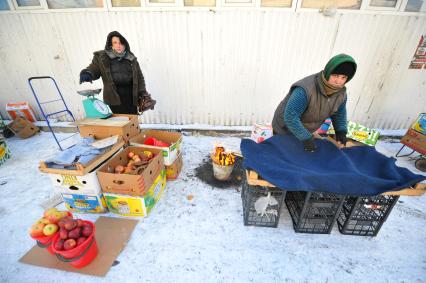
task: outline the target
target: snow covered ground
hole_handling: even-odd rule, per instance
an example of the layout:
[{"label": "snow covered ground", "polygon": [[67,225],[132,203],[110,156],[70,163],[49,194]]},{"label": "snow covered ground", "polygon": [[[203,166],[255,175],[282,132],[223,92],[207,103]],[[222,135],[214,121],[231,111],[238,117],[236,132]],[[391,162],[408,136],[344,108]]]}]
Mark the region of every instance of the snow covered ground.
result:
[{"label": "snow covered ground", "polygon": [[[299,234],[294,232],[289,214],[284,205],[278,228],[247,227],[243,225],[242,206],[239,188],[219,189],[206,184],[196,177],[195,169],[201,165],[205,156],[213,149],[214,142],[219,141],[238,150],[240,139],[235,137],[213,137],[193,135],[184,136],[183,150],[184,168],[178,180],[168,183],[162,198],[148,218],[140,219],[127,245],[118,257],[119,264],[111,268],[105,278],[89,276],[23,264],[17,261],[35,244],[28,234],[29,227],[39,218],[43,211],[40,205],[53,191],[49,178],[38,171],[38,161],[46,159],[58,151],[50,133],[42,133],[26,140],[14,137],[7,140],[12,152],[12,158],[0,167],[0,218],[2,229],[0,236],[0,282],[201,282],[426,282],[426,197],[401,197],[376,238],[341,235],[335,225],[331,235]],[[388,156],[394,155],[401,145],[390,140],[378,142],[377,149]],[[406,158],[399,158],[397,165],[408,167],[419,174],[412,162]],[[97,214],[76,215],[85,219],[96,220]],[[192,202],[187,199],[187,195],[194,195]]]}]

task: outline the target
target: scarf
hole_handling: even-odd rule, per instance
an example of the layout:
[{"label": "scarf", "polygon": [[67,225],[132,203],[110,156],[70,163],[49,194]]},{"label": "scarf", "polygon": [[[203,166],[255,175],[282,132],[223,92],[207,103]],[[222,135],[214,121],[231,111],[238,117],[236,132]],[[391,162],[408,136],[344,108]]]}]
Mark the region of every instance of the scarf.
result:
[{"label": "scarf", "polygon": [[321,71],[321,74],[319,80],[318,80],[321,85],[322,85],[324,92],[327,96],[329,96],[341,90],[344,87],[338,87],[334,86],[328,82],[324,75],[324,71]]}]

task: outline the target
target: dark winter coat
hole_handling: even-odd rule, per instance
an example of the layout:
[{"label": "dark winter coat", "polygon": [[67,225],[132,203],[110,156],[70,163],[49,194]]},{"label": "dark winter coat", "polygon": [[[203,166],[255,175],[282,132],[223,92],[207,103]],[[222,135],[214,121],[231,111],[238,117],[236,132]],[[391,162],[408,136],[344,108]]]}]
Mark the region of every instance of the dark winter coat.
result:
[{"label": "dark winter coat", "polygon": [[284,110],[291,95],[295,87],[303,87],[307,97],[307,108],[301,117],[301,121],[304,127],[311,133],[317,130],[321,126],[325,119],[338,111],[339,107],[346,98],[346,87],[331,95],[327,96],[320,81],[321,72],[311,75],[297,82],[292,85],[289,92],[278,106],[275,112],[272,123],[273,130],[277,134],[287,134],[289,131],[285,124],[284,117]]},{"label": "dark winter coat", "polygon": [[[106,41],[105,50],[95,51],[91,64],[86,68],[80,72],[89,72],[92,76],[93,81],[101,77],[103,82],[103,99],[106,104],[111,105],[120,105],[122,101],[119,96],[123,96],[119,89],[124,89],[119,87],[128,84],[128,90],[131,86],[132,97],[131,101],[133,106],[137,106],[144,96],[148,95],[146,89],[145,81],[137,59],[130,50],[130,47],[126,39],[118,32],[114,31],[109,34]],[[121,42],[126,48],[126,54],[123,58],[119,58],[112,53],[111,49],[112,43],[111,41],[113,36],[119,37]],[[127,60],[127,62],[118,62],[122,60]]]}]

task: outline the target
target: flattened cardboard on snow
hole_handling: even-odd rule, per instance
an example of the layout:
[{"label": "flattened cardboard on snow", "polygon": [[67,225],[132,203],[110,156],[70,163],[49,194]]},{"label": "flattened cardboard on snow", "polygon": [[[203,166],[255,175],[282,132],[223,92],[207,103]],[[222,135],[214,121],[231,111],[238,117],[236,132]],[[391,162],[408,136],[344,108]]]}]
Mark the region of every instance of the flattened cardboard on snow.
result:
[{"label": "flattened cardboard on snow", "polygon": [[165,188],[166,184],[166,174],[164,169],[161,173],[156,179],[147,192],[143,197],[139,197],[119,194],[113,194],[105,193],[105,197],[108,208],[111,212],[122,216],[139,217],[145,217],[149,215],[151,211],[159,200]]},{"label": "flattened cardboard on snow", "polygon": [[[105,119],[92,119],[88,118],[75,122],[79,127],[80,135],[83,137],[93,136],[98,139],[106,138],[111,136],[118,135],[123,137],[123,140],[127,142],[131,138],[139,134],[140,132],[138,117],[137,115],[113,114],[111,118]],[[122,119],[128,118],[128,120],[113,120],[116,119],[124,118]]]},{"label": "flattened cardboard on snow", "polygon": [[137,224],[138,220],[114,218],[100,216],[95,223],[96,231],[95,237],[99,251],[97,257],[88,265],[80,269],[74,268],[67,263],[62,262],[45,250],[36,245],[19,260],[20,262],[32,265],[63,270],[78,273],[103,277],[106,275],[114,261],[128,242],[131,234]]},{"label": "flattened cardboard on snow", "polygon": [[168,166],[166,166],[166,174],[167,180],[176,180],[181,171],[183,166],[183,162],[182,153],[181,153],[178,158],[174,161],[172,165]]},{"label": "flattened cardboard on snow", "polygon": [[[121,151],[97,170],[97,176],[103,192],[106,193],[122,194],[134,196],[143,196],[151,186],[164,168],[164,160],[161,149],[159,149],[144,147],[129,146]],[[128,158],[127,156],[130,151],[136,154],[140,154],[144,151],[149,151],[155,154],[155,156],[150,162],[143,172],[139,175],[123,174],[118,174],[114,173],[114,169],[118,165],[126,166],[128,162]]]},{"label": "flattened cardboard on snow", "polygon": [[29,138],[39,131],[39,128],[24,118],[17,116],[16,117],[7,127],[16,135],[23,139]]},{"label": "flattened cardboard on snow", "polygon": [[[181,151],[182,138],[182,134],[177,132],[173,132],[154,130],[146,130],[141,132],[141,133],[130,140],[130,145],[137,146],[142,146],[151,148],[155,148],[163,150],[164,162],[166,166],[172,165],[172,164],[176,159],[179,155]],[[148,145],[144,145],[145,140],[150,137],[160,140],[169,144],[169,147],[161,147]]]},{"label": "flattened cardboard on snow", "polygon": [[67,209],[72,212],[79,213],[104,213],[108,211],[104,197],[102,194],[89,194],[85,195],[77,194],[67,194],[62,194],[62,198]]}]

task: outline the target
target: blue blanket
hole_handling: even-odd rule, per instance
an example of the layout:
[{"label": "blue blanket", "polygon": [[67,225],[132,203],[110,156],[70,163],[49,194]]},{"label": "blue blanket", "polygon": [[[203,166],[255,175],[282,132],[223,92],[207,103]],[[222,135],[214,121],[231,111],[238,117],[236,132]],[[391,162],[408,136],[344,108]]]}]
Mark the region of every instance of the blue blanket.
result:
[{"label": "blue blanket", "polygon": [[389,158],[376,151],[374,147],[361,146],[339,149],[329,141],[316,139],[315,143],[318,148],[316,152],[310,153],[304,151],[303,144],[294,137],[289,135],[272,137],[259,144],[249,139],[242,139],[240,147],[244,158],[243,167],[257,172],[261,177],[279,188],[291,191],[305,191],[328,192],[347,195],[362,196],[371,196],[408,187],[426,179],[425,176],[415,174],[407,169],[396,166],[394,158]]}]

